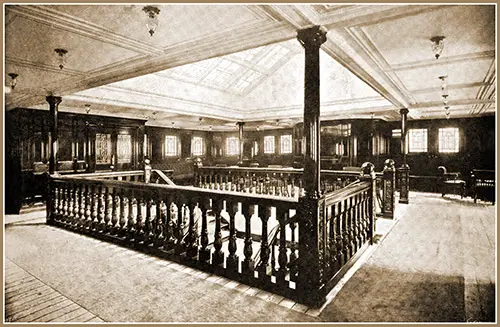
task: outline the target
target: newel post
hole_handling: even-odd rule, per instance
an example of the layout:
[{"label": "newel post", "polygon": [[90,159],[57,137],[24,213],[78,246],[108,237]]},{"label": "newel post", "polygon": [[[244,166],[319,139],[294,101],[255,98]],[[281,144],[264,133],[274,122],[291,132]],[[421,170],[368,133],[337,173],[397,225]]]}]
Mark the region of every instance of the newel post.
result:
[{"label": "newel post", "polygon": [[384,217],[394,218],[395,202],[394,192],[395,188],[395,162],[391,159],[387,159],[384,163],[383,175],[382,180],[383,178],[383,198],[382,213]]},{"label": "newel post", "polygon": [[407,136],[407,117],[409,110],[405,108],[400,110],[401,118],[401,151],[403,159],[402,167],[398,168],[399,178],[400,194],[399,203],[409,204],[409,174],[410,168],[407,162],[407,152],[408,146],[406,138]]},{"label": "newel post", "polygon": [[301,293],[304,302],[314,304],[321,303],[325,296],[320,290],[323,285],[321,268],[320,235],[322,235],[320,222],[323,217],[321,207],[320,188],[320,64],[319,51],[321,46],[326,40],[326,33],[320,25],[298,31],[297,37],[305,51],[304,110],[304,126],[303,132],[305,140],[304,170],[303,175],[304,195],[299,201],[299,270],[297,290]]},{"label": "newel post", "polygon": [[371,201],[369,202],[369,206],[368,210],[369,214],[369,234],[370,244],[373,244],[374,235],[375,235],[376,211],[376,176],[374,166],[371,162],[366,162],[361,166],[362,170],[360,179],[364,181],[369,181],[371,184]]}]

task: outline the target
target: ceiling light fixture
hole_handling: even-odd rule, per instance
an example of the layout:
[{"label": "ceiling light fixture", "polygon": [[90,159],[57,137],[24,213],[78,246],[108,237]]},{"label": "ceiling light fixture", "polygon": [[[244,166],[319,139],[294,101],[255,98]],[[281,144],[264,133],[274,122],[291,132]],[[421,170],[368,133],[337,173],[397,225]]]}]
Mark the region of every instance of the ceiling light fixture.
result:
[{"label": "ceiling light fixture", "polygon": [[446,75],[442,75],[444,76],[439,76],[439,78],[441,81],[441,90],[444,91],[445,91],[447,87],[447,83],[446,80],[448,76]]},{"label": "ceiling light fixture", "polygon": [[448,94],[443,94],[442,96],[442,100],[444,105],[447,105],[448,101]]},{"label": "ceiling light fixture", "polygon": [[19,75],[15,73],[10,73],[7,75],[11,78],[10,79],[6,84],[7,84],[5,88],[5,93],[8,94],[12,92],[17,84],[17,78]]},{"label": "ceiling light fixture", "polygon": [[91,109],[90,108],[91,105],[89,104],[85,104],[85,108],[87,109],[85,109],[87,114],[89,114]]},{"label": "ceiling light fixture", "polygon": [[67,50],[60,48],[59,48],[54,49],[54,50],[58,56],[57,58],[58,60],[60,70],[61,69],[63,69],[65,64],[66,64],[66,55],[68,52]]},{"label": "ceiling light fixture", "polygon": [[146,25],[148,29],[148,31],[151,36],[152,37],[159,23],[158,18],[159,12],[160,14],[160,9],[154,6],[149,5],[144,7],[143,6],[143,11],[147,14],[148,18]]},{"label": "ceiling light fixture", "polygon": [[444,47],[444,43],[445,37],[443,36],[435,36],[430,39],[430,40],[432,43],[432,50],[436,59],[439,59]]}]

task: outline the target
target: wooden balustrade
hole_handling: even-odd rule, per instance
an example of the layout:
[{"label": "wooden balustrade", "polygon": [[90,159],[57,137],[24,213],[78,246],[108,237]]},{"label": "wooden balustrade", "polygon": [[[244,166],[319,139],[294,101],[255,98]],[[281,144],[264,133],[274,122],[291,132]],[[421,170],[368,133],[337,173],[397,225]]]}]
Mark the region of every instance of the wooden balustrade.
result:
[{"label": "wooden balustrade", "polygon": [[[195,177],[194,186],[201,188],[215,190],[228,190],[247,193],[273,195],[273,196],[297,198],[303,194],[303,190],[302,179],[303,169],[287,168],[278,168],[236,167],[208,167],[198,167],[195,172]],[[321,170],[321,189],[323,193],[331,192],[344,187],[349,184],[355,181],[359,178],[359,173],[346,171]]]},{"label": "wooden balustrade", "polygon": [[[356,175],[356,182],[349,182],[347,178],[339,180],[349,184],[345,187],[325,193],[311,204],[321,208],[317,224],[319,239],[301,238],[301,231],[309,218],[307,212],[300,208],[302,200],[290,195],[301,190],[291,186],[301,184],[294,174],[266,172],[263,179],[248,171],[229,171],[226,175],[214,170],[207,170],[207,174],[199,175],[203,188],[128,181],[126,176],[139,176],[138,172],[120,172],[124,175],[119,179],[119,172],[100,174],[96,177],[89,174],[58,176],[51,176],[49,186],[50,199],[47,204],[47,222],[51,224],[156,255],[278,293],[305,303],[317,302],[324,298],[325,290],[331,288],[332,282],[373,237],[373,188],[376,181],[368,182]],[[320,273],[316,285],[324,285],[318,289],[300,281],[316,266],[310,267],[301,262],[301,256],[314,246],[319,246],[317,251]],[[304,295],[303,288],[321,295],[313,298]],[[256,227],[260,222],[260,231],[256,231]],[[244,228],[242,233],[236,227]],[[355,176],[346,174],[350,178]]]}]

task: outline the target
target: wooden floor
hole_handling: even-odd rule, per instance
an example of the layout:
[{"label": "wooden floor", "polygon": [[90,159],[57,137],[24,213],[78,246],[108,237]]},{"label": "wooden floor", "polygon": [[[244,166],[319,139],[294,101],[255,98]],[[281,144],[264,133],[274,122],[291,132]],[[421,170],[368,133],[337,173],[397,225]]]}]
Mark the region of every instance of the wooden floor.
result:
[{"label": "wooden floor", "polygon": [[104,322],[99,317],[72,301],[24,270],[8,259],[5,259],[5,322],[12,322]]}]

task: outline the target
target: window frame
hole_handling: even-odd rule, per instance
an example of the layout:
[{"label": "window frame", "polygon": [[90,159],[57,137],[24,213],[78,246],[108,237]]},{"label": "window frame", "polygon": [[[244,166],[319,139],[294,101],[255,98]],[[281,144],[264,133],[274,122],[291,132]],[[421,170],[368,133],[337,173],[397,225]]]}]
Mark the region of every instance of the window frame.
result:
[{"label": "window frame", "polygon": [[[284,134],[280,135],[280,144],[279,142],[280,148],[280,154],[292,154],[293,152],[293,138],[292,134]],[[284,151],[283,145],[284,145],[283,141],[285,137],[288,138],[289,138],[289,149],[288,151]]]},{"label": "window frame", "polygon": [[[206,152],[205,145],[205,141],[204,137],[200,136],[192,136],[191,141],[191,156],[204,156]],[[201,144],[200,147],[201,152],[199,153],[195,153],[194,145],[194,141],[195,139],[199,139]]]},{"label": "window frame", "polygon": [[[179,143],[179,138],[177,135],[167,134],[164,139],[165,142],[164,147],[164,156],[167,157],[178,157],[179,155],[180,146]],[[168,151],[167,145],[169,144],[167,141],[168,138],[174,138],[174,142],[175,141],[173,144],[175,145],[174,154],[172,151]]]},{"label": "window frame", "polygon": [[[263,154],[268,155],[275,154],[276,152],[276,140],[275,135],[265,135],[263,139]],[[266,143],[266,140],[271,140],[272,138],[272,151],[267,147],[268,143]]]},{"label": "window frame", "polygon": [[[443,128],[438,128],[438,152],[444,154],[452,154],[459,153],[460,151],[460,129],[457,127],[441,127]],[[442,138],[441,140],[442,135],[442,131],[446,131],[444,130],[453,130],[455,139],[454,150],[450,150],[450,151],[446,150],[442,150]]]},{"label": "window frame", "polygon": [[[408,130],[406,140],[407,152],[410,153],[425,153],[429,152],[429,146],[428,129],[426,128],[413,128]],[[425,136],[425,150],[418,148],[420,149],[413,149],[412,151],[412,141],[413,133],[416,131],[423,131]]]},{"label": "window frame", "polygon": [[[239,139],[238,137],[234,136],[227,136],[225,140],[225,150],[226,156],[238,156],[240,152]],[[230,140],[234,141],[236,145],[234,150],[234,152],[232,148],[230,153],[230,149],[229,144]]]}]

